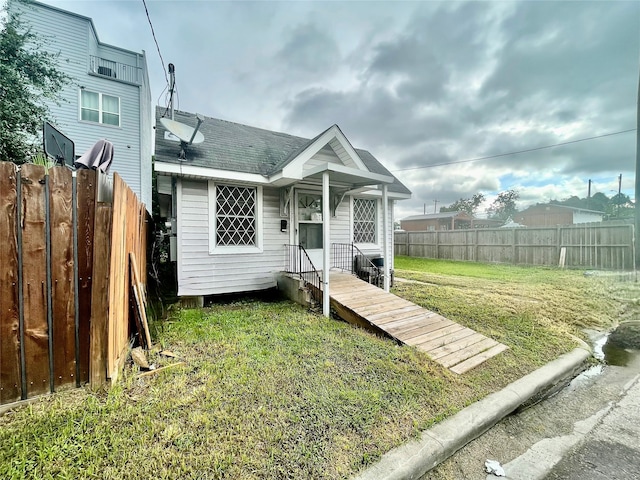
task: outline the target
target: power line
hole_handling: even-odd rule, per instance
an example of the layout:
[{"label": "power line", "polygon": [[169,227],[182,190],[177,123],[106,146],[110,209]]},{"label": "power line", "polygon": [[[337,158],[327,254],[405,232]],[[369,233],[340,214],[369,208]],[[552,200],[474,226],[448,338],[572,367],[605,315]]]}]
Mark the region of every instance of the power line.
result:
[{"label": "power line", "polygon": [[391,172],[396,172],[405,171],[428,168],[464,163],[468,163],[477,161],[502,157],[512,155],[524,153],[546,149],[597,139],[605,137],[617,135],[636,131],[636,128],[604,134],[596,136],[549,145],[522,150],[476,158],[449,162],[445,162],[436,164],[405,168],[403,169],[391,170]]},{"label": "power line", "polygon": [[151,30],[152,34],[162,66],[166,82],[168,83],[168,79],[164,62],[160,49],[155,33],[153,25],[147,8],[146,1],[142,0],[146,14]]}]

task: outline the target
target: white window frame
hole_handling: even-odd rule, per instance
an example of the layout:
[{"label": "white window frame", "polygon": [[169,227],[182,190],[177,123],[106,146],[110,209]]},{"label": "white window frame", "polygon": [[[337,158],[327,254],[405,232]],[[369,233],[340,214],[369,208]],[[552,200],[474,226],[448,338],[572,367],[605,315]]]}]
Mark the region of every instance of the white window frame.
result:
[{"label": "white window frame", "polygon": [[[236,254],[259,253],[263,253],[263,190],[262,186],[249,185],[230,182],[218,182],[211,180],[208,183],[209,229],[209,254],[215,255],[222,254]],[[217,234],[217,185],[245,188],[251,188],[256,190],[255,220],[256,220],[256,245],[232,246],[227,245],[221,246],[216,244]]]},{"label": "white window frame", "polygon": [[[118,95],[105,94],[89,89],[81,88],[79,91],[79,108],[78,115],[79,121],[93,124],[97,124],[114,128],[120,128],[122,124],[121,103],[121,99]],[[96,122],[82,118],[82,113],[83,109],[96,111],[93,109],[83,107],[82,98],[82,91],[89,93],[98,94],[98,114],[99,120]],[[103,122],[103,113],[114,114],[111,112],[104,112],[103,107],[103,95],[118,99],[118,125]]]},{"label": "white window frame", "polygon": [[[350,207],[351,215],[350,236],[353,242],[357,245],[365,248],[374,246],[379,248],[381,236],[380,234],[381,226],[380,228],[381,214],[381,201],[375,198],[359,197],[351,197],[351,203]],[[368,200],[375,201],[375,224],[374,226],[375,242],[371,243],[361,243],[355,242],[355,205],[355,199]]]}]

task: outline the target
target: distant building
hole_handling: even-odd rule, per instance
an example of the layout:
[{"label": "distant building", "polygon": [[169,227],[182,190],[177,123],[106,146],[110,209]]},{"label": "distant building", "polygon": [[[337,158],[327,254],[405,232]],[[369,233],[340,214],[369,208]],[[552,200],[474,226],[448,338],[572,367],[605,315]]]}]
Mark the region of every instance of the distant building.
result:
[{"label": "distant building", "polygon": [[539,204],[530,207],[514,216],[514,221],[528,227],[538,227],[562,225],[569,225],[587,223],[602,222],[604,216],[604,212],[596,211],[561,205],[551,204]]},{"label": "distant building", "polygon": [[25,4],[10,1],[9,8],[21,11],[21,19],[32,32],[45,41],[45,48],[54,53],[59,53],[57,68],[71,77],[73,81],[65,87],[60,95],[60,105],[50,102],[49,107],[58,128],[75,143],[76,157],[81,155],[100,139],[109,140],[114,146],[114,156],[110,172],[117,172],[147,206],[151,208],[152,116],[151,107],[151,96],[145,54],[106,44],[100,42],[91,18],[37,2]]},{"label": "distant building", "polygon": [[452,230],[472,228],[472,224],[474,220],[472,216],[465,212],[443,212],[441,213],[427,214],[410,216],[400,220],[401,228],[406,231],[429,231]]}]

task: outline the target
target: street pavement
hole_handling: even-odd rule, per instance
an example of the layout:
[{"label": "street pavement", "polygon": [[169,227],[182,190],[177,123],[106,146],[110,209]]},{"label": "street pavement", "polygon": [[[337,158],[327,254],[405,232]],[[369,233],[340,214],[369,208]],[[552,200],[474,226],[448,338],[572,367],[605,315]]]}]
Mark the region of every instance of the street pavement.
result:
[{"label": "street pavement", "polygon": [[[610,479],[631,480],[640,479],[640,351],[630,356],[627,366],[594,366],[554,396],[516,414],[508,416],[483,435],[470,443],[440,465],[423,476],[422,480],[495,480],[501,478],[516,480],[549,480],[570,479],[591,480]],[[499,461],[506,472],[506,478],[485,474],[484,465],[487,459]]]},{"label": "street pavement", "polygon": [[602,419],[587,436],[586,440],[575,450],[563,459],[559,463],[545,478],[549,480],[605,480],[618,479],[623,480],[640,479],[640,380],[636,377],[619,401],[613,405]]}]

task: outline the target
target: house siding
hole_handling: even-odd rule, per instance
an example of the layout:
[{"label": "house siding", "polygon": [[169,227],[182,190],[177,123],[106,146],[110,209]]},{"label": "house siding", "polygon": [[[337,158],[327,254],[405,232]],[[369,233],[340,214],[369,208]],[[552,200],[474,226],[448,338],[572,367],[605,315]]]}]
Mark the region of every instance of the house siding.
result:
[{"label": "house siding", "polygon": [[179,272],[179,286],[178,295],[209,295],[267,289],[276,286],[276,272],[283,271],[285,257],[284,246],[288,241],[288,232],[280,232],[280,204],[279,189],[263,187],[263,209],[262,213],[263,249],[262,253],[236,254],[209,254],[209,228],[210,216],[208,198],[208,182],[184,180],[180,181],[178,212],[179,248],[181,253],[178,266]]},{"label": "house siding", "polygon": [[[232,254],[209,254],[209,229],[210,217],[207,181],[180,179],[178,183],[178,274],[179,284],[178,295],[182,296],[211,295],[268,289],[276,286],[276,273],[285,269],[285,254],[284,245],[290,242],[289,232],[280,232],[280,191],[276,188],[263,187],[262,217],[263,249],[262,253]],[[347,197],[339,206],[334,217],[330,219],[332,243],[350,243],[353,237],[352,230],[351,198]],[[363,252],[372,255],[382,255],[382,237],[380,236],[378,245],[363,245]],[[382,213],[379,209],[378,220],[378,232],[382,232]],[[392,224],[393,214],[391,210],[393,202],[389,201],[389,225]],[[289,230],[296,224],[290,220]],[[389,246],[393,236],[389,231]],[[377,204],[381,209],[381,200]],[[320,269],[322,265],[315,265]]]},{"label": "house siding", "polygon": [[[50,101],[51,121],[74,142],[76,155],[81,155],[100,139],[106,139],[114,144],[114,156],[110,172],[118,172],[150,210],[151,204],[151,153],[152,149],[151,108],[151,99],[145,55],[99,43],[91,21],[87,18],[36,3],[25,7],[14,2],[15,8],[20,9],[23,21],[43,40],[48,51],[59,54],[57,67],[72,78],[72,82],[62,89],[60,106]],[[80,92],[83,88],[87,90],[120,97],[120,127],[110,126],[80,120]],[[139,66],[142,70],[141,85],[134,85],[108,78],[90,74],[90,54],[134,66]]]}]

